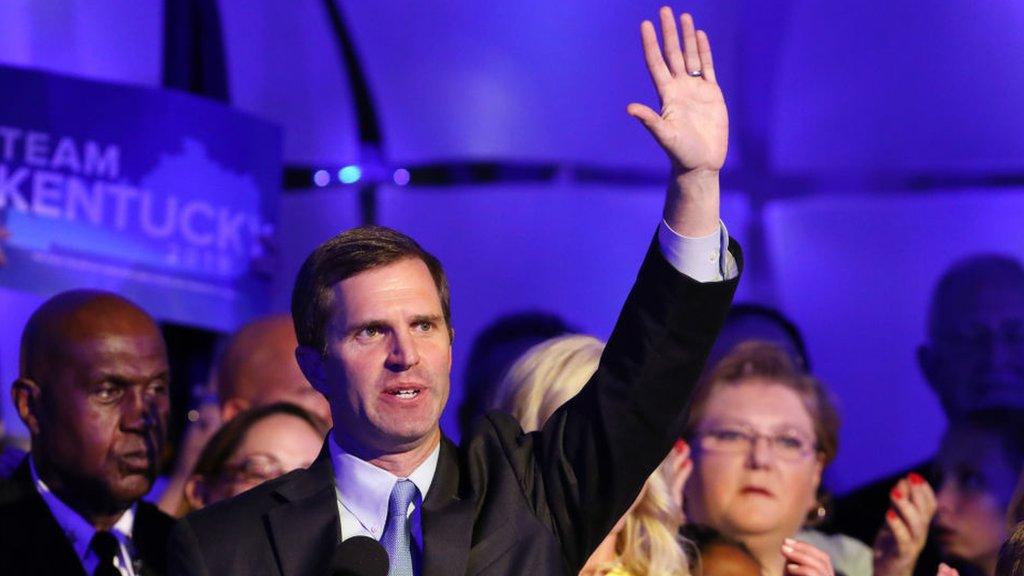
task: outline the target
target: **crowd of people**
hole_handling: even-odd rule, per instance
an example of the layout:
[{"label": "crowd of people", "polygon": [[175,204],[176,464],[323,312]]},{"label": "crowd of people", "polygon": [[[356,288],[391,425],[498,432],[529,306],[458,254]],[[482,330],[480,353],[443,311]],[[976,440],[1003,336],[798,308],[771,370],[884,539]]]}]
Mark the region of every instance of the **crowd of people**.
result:
[{"label": "crowd of people", "polygon": [[[24,328],[12,400],[32,439],[27,454],[4,444],[0,486],[0,572],[7,574],[77,574],[135,576],[158,574],[494,574],[846,576],[1024,575],[1024,266],[1008,256],[978,255],[959,261],[941,278],[932,297],[926,342],[918,349],[920,366],[950,421],[935,457],[840,497],[829,494],[822,476],[841,448],[840,415],[826,384],[814,376],[808,345],[793,322],[769,306],[730,303],[742,269],[742,254],[718,221],[718,172],[724,163],[728,124],[706,34],[664,8],[660,46],[652,23],[642,24],[643,50],[663,107],[659,113],[637,103],[628,108],[666,151],[674,167],[661,224],[608,342],[578,333],[555,315],[535,312],[501,319],[473,346],[460,416],[461,446],[443,436],[438,421],[448,399],[453,334],[448,283],[440,262],[405,234],[372,225],[343,232],[313,250],[297,277],[290,316],[259,318],[232,335],[211,371],[209,391],[197,403],[173,464],[165,467],[171,384],[167,351],[156,320],[135,304],[112,292],[74,290],[55,295],[35,310]],[[367,547],[376,542],[387,560],[379,573]]]}]

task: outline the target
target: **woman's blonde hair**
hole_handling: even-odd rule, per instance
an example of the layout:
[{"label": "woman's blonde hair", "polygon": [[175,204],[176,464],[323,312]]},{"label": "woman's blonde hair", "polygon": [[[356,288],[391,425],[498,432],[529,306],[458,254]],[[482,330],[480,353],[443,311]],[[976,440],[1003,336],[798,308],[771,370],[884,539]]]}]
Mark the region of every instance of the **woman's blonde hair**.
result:
[{"label": "woman's blonde hair", "polygon": [[[596,371],[604,345],[600,340],[586,335],[567,335],[550,339],[531,348],[511,366],[497,389],[493,408],[506,411],[516,417],[526,432],[539,430],[556,409],[578,393]],[[616,571],[636,576],[657,575],[690,576],[687,554],[688,543],[679,536],[679,529],[683,523],[683,514],[671,492],[671,469],[666,460],[648,479],[635,507],[626,515],[624,525],[616,539],[617,561],[601,567],[601,573]]]}]

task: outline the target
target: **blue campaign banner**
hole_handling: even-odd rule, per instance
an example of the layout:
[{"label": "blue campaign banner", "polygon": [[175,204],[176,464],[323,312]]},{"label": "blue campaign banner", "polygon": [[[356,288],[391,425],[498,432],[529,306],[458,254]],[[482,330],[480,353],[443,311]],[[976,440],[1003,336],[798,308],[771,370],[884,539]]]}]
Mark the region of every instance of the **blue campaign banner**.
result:
[{"label": "blue campaign banner", "polygon": [[251,317],[265,311],[270,281],[260,270],[273,234],[273,216],[281,181],[281,131],[273,125],[223,105],[181,93],[82,80],[36,71],[0,66],[4,97],[0,99],[0,226],[10,233],[2,248],[8,260],[0,269],[0,286],[46,295],[73,288],[98,288],[117,292],[140,304],[160,319],[218,330],[230,330]]}]

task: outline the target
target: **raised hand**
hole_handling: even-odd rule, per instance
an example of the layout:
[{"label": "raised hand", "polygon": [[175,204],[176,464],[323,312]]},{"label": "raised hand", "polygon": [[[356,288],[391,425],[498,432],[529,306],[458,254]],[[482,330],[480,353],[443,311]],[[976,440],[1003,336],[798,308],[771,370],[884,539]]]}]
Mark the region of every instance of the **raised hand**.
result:
[{"label": "raised hand", "polygon": [[886,522],[881,529],[874,543],[874,573],[879,576],[908,576],[913,574],[918,557],[926,542],[930,523],[937,507],[936,497],[930,486],[920,475],[913,473],[906,478],[899,481],[890,493],[891,506],[886,515]]},{"label": "raised hand", "polygon": [[692,16],[684,12],[680,17],[683,38],[681,44],[672,10],[664,6],[659,13],[664,44],[664,55],[659,47],[654,26],[650,21],[644,21],[641,26],[642,43],[647,66],[659,97],[661,106],[660,114],[643,104],[633,103],[628,106],[627,113],[641,121],[667,153],[677,174],[696,170],[719,171],[725,162],[728,139],[728,115],[722,92],[717,84],[708,35],[702,30],[696,30]]},{"label": "raised hand", "polygon": [[695,30],[692,16],[684,12],[679,19],[682,29],[682,42],[670,7],[663,7],[660,12],[664,52],[659,47],[654,26],[649,20],[641,24],[642,43],[647,66],[661,102],[660,114],[643,104],[633,103],[626,108],[629,114],[641,121],[668,155],[672,165],[672,180],[665,203],[664,216],[670,227],[678,233],[694,237],[712,234],[719,229],[719,172],[724,164],[728,141],[728,115],[723,96],[717,82],[709,41],[706,32]]},{"label": "raised hand", "polygon": [[786,560],[785,571],[786,576],[836,576],[830,558],[825,552],[810,544],[787,538],[781,550]]}]

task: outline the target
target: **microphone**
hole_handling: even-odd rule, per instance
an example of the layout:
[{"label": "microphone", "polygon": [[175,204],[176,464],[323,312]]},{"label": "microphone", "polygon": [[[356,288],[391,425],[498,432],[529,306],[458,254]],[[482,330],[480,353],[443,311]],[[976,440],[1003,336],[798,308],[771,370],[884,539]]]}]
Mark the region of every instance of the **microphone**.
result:
[{"label": "microphone", "polygon": [[329,576],[387,576],[389,568],[389,557],[384,548],[373,538],[366,536],[355,536],[345,540],[338,545],[333,553],[328,572]]}]

